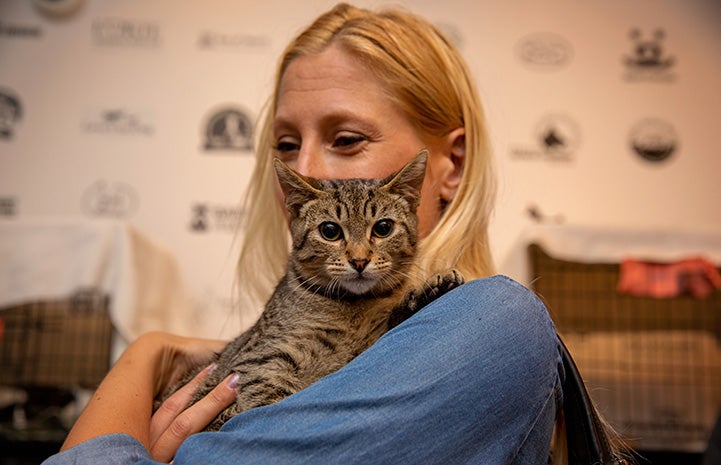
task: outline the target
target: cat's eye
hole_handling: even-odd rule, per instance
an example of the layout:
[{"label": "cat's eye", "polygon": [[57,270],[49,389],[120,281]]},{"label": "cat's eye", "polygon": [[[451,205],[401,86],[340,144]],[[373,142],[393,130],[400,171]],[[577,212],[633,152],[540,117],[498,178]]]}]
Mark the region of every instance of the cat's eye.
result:
[{"label": "cat's eye", "polygon": [[335,241],[342,238],[342,228],[338,224],[331,222],[323,222],[319,227],[319,231],[322,237],[326,240],[331,241]]},{"label": "cat's eye", "polygon": [[372,230],[373,235],[377,237],[382,238],[386,237],[390,235],[394,228],[394,222],[389,219],[381,219],[374,224]]}]

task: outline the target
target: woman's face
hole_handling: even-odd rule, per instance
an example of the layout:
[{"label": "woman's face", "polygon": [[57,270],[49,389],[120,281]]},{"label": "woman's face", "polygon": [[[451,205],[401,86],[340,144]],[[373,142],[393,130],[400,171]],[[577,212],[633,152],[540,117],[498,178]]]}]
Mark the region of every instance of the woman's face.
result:
[{"label": "woman's face", "polygon": [[333,46],[318,54],[299,57],[289,65],[281,80],[273,129],[277,156],[301,174],[321,179],[366,178],[380,178],[397,171],[408,162],[423,148],[429,149],[429,160],[419,208],[419,232],[422,238],[433,228],[440,216],[439,199],[449,201],[455,192],[454,183],[462,170],[462,157],[458,160],[451,156],[453,140],[433,141],[424,140],[405,115],[387,96],[381,82],[361,63],[339,48]]}]

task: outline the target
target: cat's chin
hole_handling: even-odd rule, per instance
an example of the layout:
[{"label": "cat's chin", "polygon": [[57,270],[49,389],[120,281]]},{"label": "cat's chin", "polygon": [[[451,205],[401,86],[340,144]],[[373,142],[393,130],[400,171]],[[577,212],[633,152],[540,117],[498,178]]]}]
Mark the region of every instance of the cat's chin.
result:
[{"label": "cat's chin", "polygon": [[368,293],[376,287],[378,283],[378,279],[373,279],[361,277],[355,277],[357,278],[342,281],[341,286],[345,290],[350,293],[359,296]]}]

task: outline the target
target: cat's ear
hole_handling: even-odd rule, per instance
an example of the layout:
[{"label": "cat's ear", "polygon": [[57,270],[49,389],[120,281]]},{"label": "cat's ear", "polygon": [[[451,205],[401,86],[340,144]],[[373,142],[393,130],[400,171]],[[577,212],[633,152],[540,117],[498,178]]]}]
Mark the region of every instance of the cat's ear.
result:
[{"label": "cat's ear", "polygon": [[393,193],[400,195],[410,204],[413,209],[417,208],[420,201],[421,190],[425,175],[428,156],[428,151],[423,149],[415,156],[413,160],[404,166],[401,170],[385,179],[384,183],[384,187]]},{"label": "cat's ear", "polygon": [[302,206],[309,201],[318,198],[324,194],[320,189],[320,185],[316,179],[304,176],[298,173],[293,170],[280,160],[276,158],[274,162],[275,171],[281,188],[284,194],[286,207],[295,217]]}]

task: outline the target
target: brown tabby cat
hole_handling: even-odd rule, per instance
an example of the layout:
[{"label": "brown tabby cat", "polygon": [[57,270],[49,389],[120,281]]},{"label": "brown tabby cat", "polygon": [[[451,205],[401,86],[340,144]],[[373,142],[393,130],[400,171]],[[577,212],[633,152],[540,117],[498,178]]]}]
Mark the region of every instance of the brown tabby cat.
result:
[{"label": "brown tabby cat", "polygon": [[232,416],[248,409],[276,402],[306,387],[318,379],[339,369],[371,345],[385,332],[443,293],[463,283],[463,278],[455,270],[433,277],[417,290],[407,291],[414,264],[417,239],[417,209],[427,161],[427,151],[422,151],[399,172],[380,180],[319,180],[297,174],[279,160],[275,160],[275,167],[291,218],[292,247],[285,276],[281,279],[257,323],[230,343],[215,359],[217,366],[197,392],[194,401],[200,399],[232,372],[240,374],[237,402],[221,413],[208,427],[208,431],[218,430]]}]

